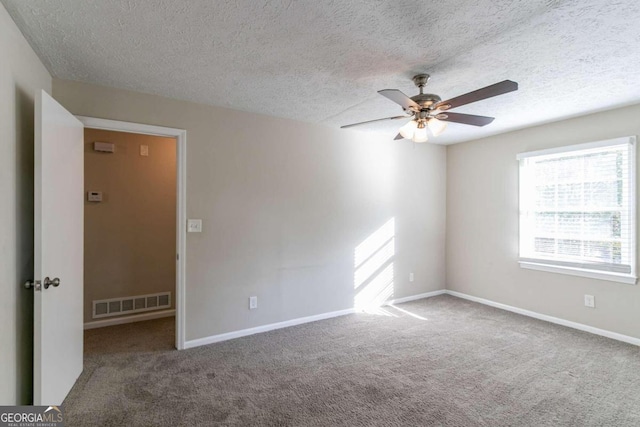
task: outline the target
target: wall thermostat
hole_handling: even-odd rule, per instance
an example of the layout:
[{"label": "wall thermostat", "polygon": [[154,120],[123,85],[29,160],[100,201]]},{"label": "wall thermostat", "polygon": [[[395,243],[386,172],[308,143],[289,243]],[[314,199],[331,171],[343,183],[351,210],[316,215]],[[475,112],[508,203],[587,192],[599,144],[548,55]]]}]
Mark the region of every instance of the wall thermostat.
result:
[{"label": "wall thermostat", "polygon": [[89,191],[87,194],[87,198],[89,202],[102,202],[102,192],[96,191]]}]

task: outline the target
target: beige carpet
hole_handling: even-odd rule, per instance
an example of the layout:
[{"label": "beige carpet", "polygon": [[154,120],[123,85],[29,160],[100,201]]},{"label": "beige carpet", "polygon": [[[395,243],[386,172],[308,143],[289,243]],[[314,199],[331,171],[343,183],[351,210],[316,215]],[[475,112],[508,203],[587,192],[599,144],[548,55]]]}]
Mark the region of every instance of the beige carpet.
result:
[{"label": "beige carpet", "polygon": [[85,370],[64,404],[69,426],[424,426],[640,426],[640,353],[637,347],[451,297],[442,296],[384,308],[386,313],[349,315],[179,352],[173,349],[173,318],[88,331],[86,337]]}]

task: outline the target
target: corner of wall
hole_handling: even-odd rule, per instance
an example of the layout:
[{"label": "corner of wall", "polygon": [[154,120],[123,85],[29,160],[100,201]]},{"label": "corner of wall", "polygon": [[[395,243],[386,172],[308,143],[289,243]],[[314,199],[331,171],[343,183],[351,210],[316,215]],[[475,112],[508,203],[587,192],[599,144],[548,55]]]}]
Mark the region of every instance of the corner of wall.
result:
[{"label": "corner of wall", "polygon": [[5,172],[0,183],[0,193],[3,203],[0,213],[0,235],[6,236],[5,244],[0,247],[0,334],[3,338],[0,354],[0,405],[28,404],[32,402],[33,355],[33,293],[24,289],[21,285],[33,275],[33,198],[34,178],[33,174],[34,152],[34,94],[41,90],[51,91],[52,78],[11,18],[4,5],[0,5],[0,57],[7,61],[0,70],[0,108],[5,114],[0,125],[0,168]]}]

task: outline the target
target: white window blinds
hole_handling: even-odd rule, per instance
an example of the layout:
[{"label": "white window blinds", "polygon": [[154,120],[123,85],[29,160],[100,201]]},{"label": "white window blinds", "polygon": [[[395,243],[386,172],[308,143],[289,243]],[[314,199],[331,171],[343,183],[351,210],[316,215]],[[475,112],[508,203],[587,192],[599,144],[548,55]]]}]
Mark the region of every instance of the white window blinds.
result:
[{"label": "white window blinds", "polygon": [[635,275],[635,138],[628,137],[549,150],[520,154],[518,158],[520,162],[520,261]]}]

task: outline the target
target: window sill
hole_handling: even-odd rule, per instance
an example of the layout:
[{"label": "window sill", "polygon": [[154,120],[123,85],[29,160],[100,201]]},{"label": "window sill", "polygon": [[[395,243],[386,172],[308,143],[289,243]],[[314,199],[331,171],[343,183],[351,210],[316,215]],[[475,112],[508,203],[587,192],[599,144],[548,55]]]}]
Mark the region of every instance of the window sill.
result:
[{"label": "window sill", "polygon": [[524,261],[519,261],[520,267],[523,268],[541,271],[557,273],[585,277],[635,285],[637,278],[635,275],[619,273],[600,271],[577,268],[561,266]]}]

